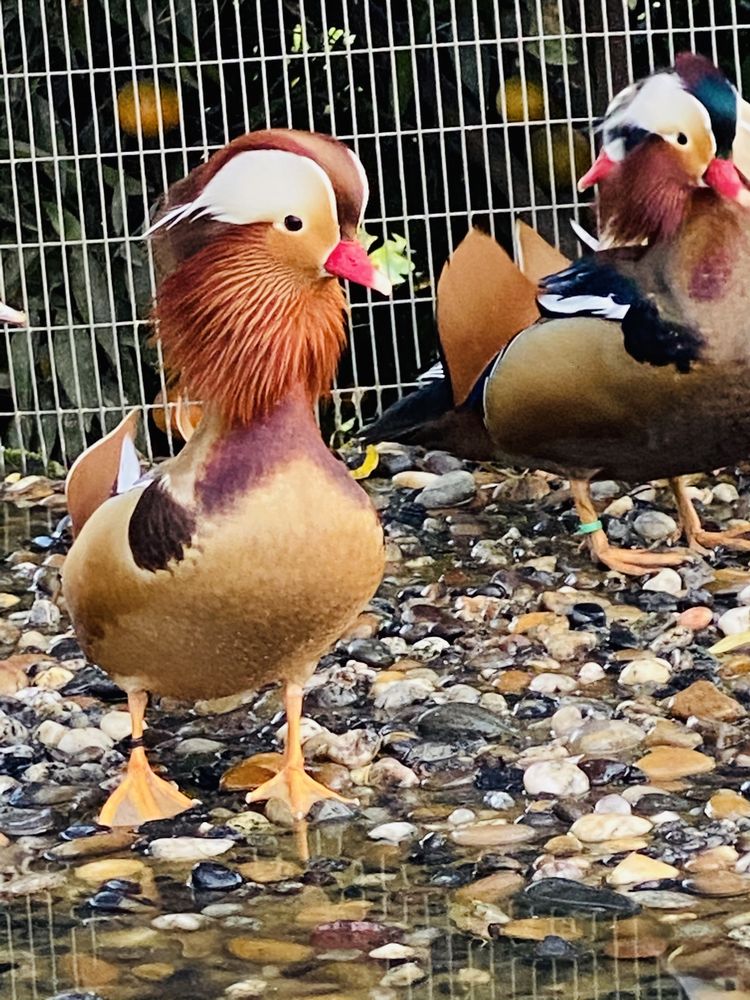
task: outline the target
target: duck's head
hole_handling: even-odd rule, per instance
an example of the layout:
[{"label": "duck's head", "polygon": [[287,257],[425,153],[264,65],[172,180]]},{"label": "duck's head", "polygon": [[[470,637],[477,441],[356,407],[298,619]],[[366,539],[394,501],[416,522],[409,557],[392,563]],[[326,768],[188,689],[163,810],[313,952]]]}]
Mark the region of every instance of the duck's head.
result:
[{"label": "duck's head", "polygon": [[159,282],[154,311],[168,369],[179,376],[181,389],[219,411],[228,423],[246,422],[264,415],[292,391],[304,391],[313,400],[329,389],[344,341],[344,298],[338,277],[387,294],[391,285],[371,262],[357,237],[369,191],[361,163],[345,145],[325,135],[285,130],[265,130],[238,137],[170,189],[152,230]]},{"label": "duck's head", "polygon": [[600,225],[615,242],[637,242],[671,235],[681,225],[693,194],[700,188],[711,188],[718,196],[746,205],[750,204],[750,193],[732,156],[737,131],[741,101],[735,89],[719,69],[702,57],[689,53],[679,56],[673,70],[657,73],[625,89],[612,100],[602,121],[602,148],[592,168],[579,180],[579,191],[598,184]]},{"label": "duck's head", "polygon": [[0,301],[0,324],[5,324],[23,326],[26,324],[26,314],[13,308]]}]

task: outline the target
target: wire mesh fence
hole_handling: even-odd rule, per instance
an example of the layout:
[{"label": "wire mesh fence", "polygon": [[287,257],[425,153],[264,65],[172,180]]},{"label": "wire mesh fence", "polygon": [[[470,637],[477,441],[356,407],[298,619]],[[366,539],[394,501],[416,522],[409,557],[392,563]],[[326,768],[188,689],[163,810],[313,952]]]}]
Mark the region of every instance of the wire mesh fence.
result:
[{"label": "wire mesh fence", "polygon": [[351,348],[342,364],[327,421],[341,428],[371,416],[403,390],[434,354],[433,295],[442,262],[473,220],[509,246],[513,216],[524,217],[569,253],[578,253],[567,219],[587,219],[573,183],[592,155],[591,125],[612,94],[630,80],[672,60],[676,51],[693,48],[717,60],[741,88],[749,76],[750,0],[327,0],[0,0],[2,99],[6,110],[0,123],[0,295],[29,313],[29,329],[4,332],[0,365],[0,426],[5,462],[56,461],[64,465],[134,405],[146,416],[142,446],[149,459],[168,452],[174,443],[158,428],[164,380],[159,349],[150,339],[149,308],[154,289],[153,265],[143,233],[154,204],[167,185],[243,130],[274,125],[329,131],[355,147],[372,182],[365,226],[374,236],[406,238],[415,268],[389,302],[352,288]]}]

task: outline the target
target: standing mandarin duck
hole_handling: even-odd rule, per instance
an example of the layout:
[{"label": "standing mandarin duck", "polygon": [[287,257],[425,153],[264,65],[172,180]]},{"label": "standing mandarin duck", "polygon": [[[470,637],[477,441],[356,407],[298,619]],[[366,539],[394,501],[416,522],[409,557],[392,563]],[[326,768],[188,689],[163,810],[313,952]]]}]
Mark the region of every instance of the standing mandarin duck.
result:
[{"label": "standing mandarin duck", "polygon": [[[711,109],[696,94],[695,80],[678,72],[656,74],[615,98],[603,119],[604,149],[579,186],[599,185],[599,222],[610,248],[571,264],[526,227],[521,229],[521,270],[490,237],[472,230],[443,270],[438,288],[437,319],[444,371],[417,392],[399,401],[364,433],[367,440],[400,439],[453,448],[466,456],[546,469],[569,478],[582,525],[594,557],[624,573],[640,574],[683,561],[684,555],[612,548],[591,503],[589,482],[597,477],[640,481],[670,476],[679,502],[687,496],[678,476],[736,462],[750,452],[750,314],[745,272],[750,255],[749,193],[736,164],[719,153]],[[692,542],[748,544],[746,540],[703,531],[689,502],[680,511]],[[733,88],[735,130],[741,103]]]},{"label": "standing mandarin duck", "polygon": [[314,418],[314,403],[329,389],[345,339],[343,277],[387,294],[390,288],[355,237],[369,193],[363,167],[349,149],[329,136],[272,129],[239,137],[171,188],[152,232],[160,277],[154,311],[166,362],[191,398],[203,401],[203,417],[181,453],[141,478],[133,442],[137,413],[78,458],[67,479],[67,498],[76,536],[63,570],[65,596],[82,648],[127,691],[134,742],[125,779],[106,802],[99,820],[106,825],[133,825],[186,810],[192,801],[150,770],[140,742],[148,691],[184,699],[214,698],[283,681],[288,730],[283,770],[248,796],[251,802],[277,796],[300,818],[317,799],[338,796],[306,775],[300,743],[301,692],[321,656],[351,624],[375,592],[385,567],[381,526],[366,495],[324,445]]}]

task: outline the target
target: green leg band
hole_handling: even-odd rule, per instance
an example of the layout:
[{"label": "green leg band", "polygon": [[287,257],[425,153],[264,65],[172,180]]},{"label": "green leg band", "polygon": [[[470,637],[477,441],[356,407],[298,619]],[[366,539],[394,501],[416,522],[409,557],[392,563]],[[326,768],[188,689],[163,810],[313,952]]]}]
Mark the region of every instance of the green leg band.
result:
[{"label": "green leg band", "polygon": [[575,533],[577,535],[587,535],[603,529],[602,521],[598,519],[592,522],[584,523],[582,522],[577,529]]}]

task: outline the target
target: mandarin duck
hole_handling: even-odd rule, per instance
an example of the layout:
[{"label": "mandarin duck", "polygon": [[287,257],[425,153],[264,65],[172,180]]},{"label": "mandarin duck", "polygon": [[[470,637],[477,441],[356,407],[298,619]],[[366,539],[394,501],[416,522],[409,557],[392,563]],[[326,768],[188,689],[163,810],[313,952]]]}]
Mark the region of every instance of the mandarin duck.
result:
[{"label": "mandarin duck", "polygon": [[[603,121],[603,151],[580,183],[582,189],[599,184],[598,221],[609,246],[572,264],[527,227],[520,227],[521,268],[489,237],[473,229],[443,270],[438,287],[437,320],[443,363],[422,389],[400,400],[364,432],[365,440],[406,440],[455,449],[465,456],[545,469],[570,478],[573,497],[593,556],[615,570],[637,575],[684,561],[684,554],[616,549],[610,545],[590,499],[589,482],[596,477],[636,481],[671,477],[683,520],[693,541],[715,543],[726,537],[704,533],[691,517],[681,474],[710,470],[744,458],[750,449],[750,328],[744,266],[750,256],[749,191],[729,154],[738,155],[731,141],[743,104],[726,80],[734,101],[734,117],[727,127],[727,100],[721,103],[721,153],[712,127],[718,119],[714,89],[707,95],[690,74],[696,63],[683,60],[674,72],[659,73],[626,90],[612,102]],[[724,77],[710,64],[713,86]]]},{"label": "mandarin duck", "polygon": [[349,149],[329,136],[271,129],[239,137],[171,188],[152,231],[159,276],[154,313],[166,363],[191,398],[203,401],[203,417],[180,454],[142,476],[133,442],[137,411],[75,461],[67,479],[67,497],[75,538],[64,567],[63,590],[83,650],[127,692],[134,742],[124,779],[102,808],[100,823],[129,826],[179,813],[192,801],[150,769],[141,742],[148,691],[183,699],[211,699],[283,681],[288,729],[283,769],[247,797],[249,801],[280,797],[301,818],[317,799],[338,796],[306,774],[299,736],[303,688],[320,658],[356,618],[380,584],[385,559],[381,526],[368,497],[323,443],[314,416],[314,403],[329,389],[345,339],[345,299],[339,277],[385,293],[391,289],[355,237],[369,192],[361,163]]}]

